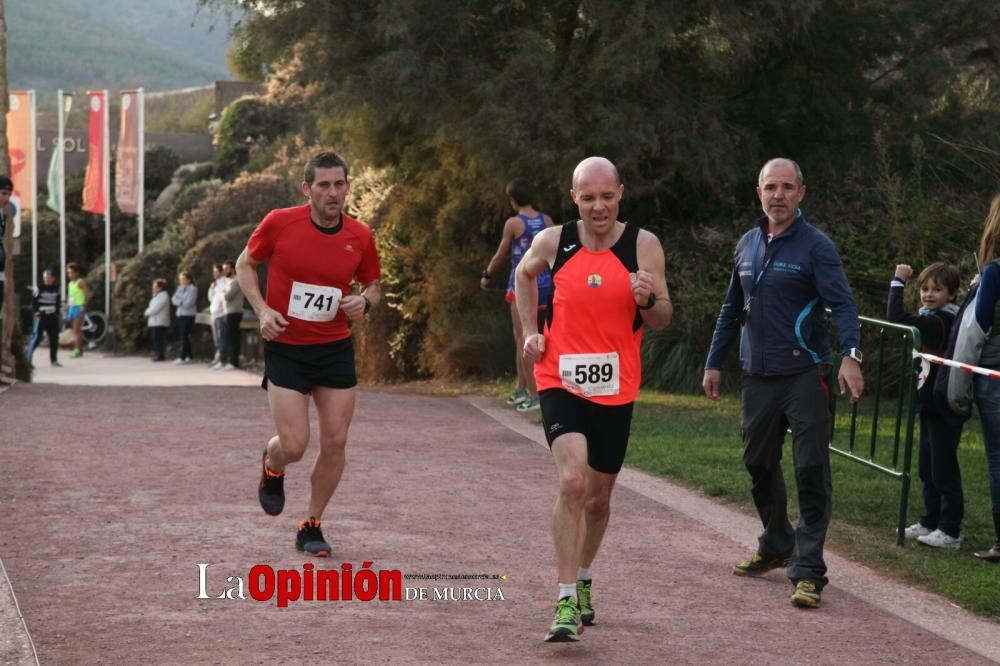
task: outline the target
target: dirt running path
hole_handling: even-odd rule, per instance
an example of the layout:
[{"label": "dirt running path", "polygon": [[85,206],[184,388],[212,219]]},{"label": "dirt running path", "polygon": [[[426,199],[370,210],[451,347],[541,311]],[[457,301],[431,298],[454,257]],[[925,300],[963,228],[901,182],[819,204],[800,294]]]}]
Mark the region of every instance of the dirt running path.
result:
[{"label": "dirt running path", "polygon": [[[225,590],[227,575],[245,578],[253,565],[300,569],[305,559],[293,547],[295,523],[304,517],[309,468],[302,463],[289,469],[286,514],[272,519],[259,510],[255,493],[260,449],[270,428],[263,391],[246,388],[95,388],[17,385],[0,397],[0,553],[43,664],[138,663],[562,663],[640,664],[687,663],[991,663],[987,659],[901,619],[831,584],[820,611],[797,610],[788,603],[791,587],[779,571],[757,580],[735,578],[729,568],[747,547],[687,515],[624,487],[615,492],[611,528],[594,569],[598,626],[587,629],[580,644],[544,644],[541,639],[551,619],[555,592],[554,564],[548,528],[556,484],[549,453],[461,399],[374,392],[363,392],[352,431],[346,475],[323,524],[335,556],[312,562],[324,570],[373,560],[375,569],[399,569],[405,574],[505,574],[503,601],[300,602],[283,609],[253,600],[199,600],[199,563],[208,563],[207,590],[213,597]],[[407,580],[407,587],[453,587],[462,582]]]}]

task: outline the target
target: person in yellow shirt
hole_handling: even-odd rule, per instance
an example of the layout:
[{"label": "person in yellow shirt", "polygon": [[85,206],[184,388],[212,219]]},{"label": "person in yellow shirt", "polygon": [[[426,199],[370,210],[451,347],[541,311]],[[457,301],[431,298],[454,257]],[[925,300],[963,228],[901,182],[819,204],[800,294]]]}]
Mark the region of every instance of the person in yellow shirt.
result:
[{"label": "person in yellow shirt", "polygon": [[74,350],[69,354],[70,358],[77,358],[83,355],[83,340],[82,327],[84,315],[84,307],[92,294],[80,275],[79,265],[75,262],[70,262],[67,266],[67,285],[68,289],[67,298],[68,309],[67,314],[67,320],[71,325],[74,335]]}]

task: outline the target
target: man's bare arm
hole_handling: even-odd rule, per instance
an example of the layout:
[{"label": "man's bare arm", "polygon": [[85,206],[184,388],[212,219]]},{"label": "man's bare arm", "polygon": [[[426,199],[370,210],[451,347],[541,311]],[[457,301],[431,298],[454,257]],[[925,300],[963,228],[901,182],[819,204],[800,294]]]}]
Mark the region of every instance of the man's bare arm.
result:
[{"label": "man's bare arm", "polygon": [[[637,256],[638,270],[633,279],[633,295],[640,310],[645,325],[655,330],[663,329],[671,323],[673,309],[665,274],[665,258],[661,243],[657,237],[648,231],[641,230],[637,242]],[[647,307],[651,293],[654,297],[653,307]]]}]

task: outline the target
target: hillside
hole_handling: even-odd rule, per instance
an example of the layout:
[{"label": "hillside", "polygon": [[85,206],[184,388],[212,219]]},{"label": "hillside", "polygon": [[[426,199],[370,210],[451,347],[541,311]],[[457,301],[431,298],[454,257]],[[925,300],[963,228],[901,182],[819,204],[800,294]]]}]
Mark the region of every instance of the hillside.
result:
[{"label": "hillside", "polygon": [[8,76],[11,89],[34,88],[43,96],[60,87],[79,90],[89,87],[116,88],[142,86],[151,91],[206,85],[217,79],[231,78],[224,58],[230,36],[226,16],[198,7],[198,0],[105,0],[81,3],[77,0],[6,0],[6,15],[8,34]]}]

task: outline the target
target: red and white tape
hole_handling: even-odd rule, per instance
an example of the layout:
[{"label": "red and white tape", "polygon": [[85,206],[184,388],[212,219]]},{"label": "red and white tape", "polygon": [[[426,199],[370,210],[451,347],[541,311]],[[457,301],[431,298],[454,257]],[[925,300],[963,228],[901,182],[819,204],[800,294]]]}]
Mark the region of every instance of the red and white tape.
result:
[{"label": "red and white tape", "polygon": [[913,357],[922,359],[922,367],[918,383],[918,387],[923,385],[929,370],[929,363],[951,367],[960,369],[966,372],[978,374],[989,377],[993,379],[1000,379],[1000,371],[984,368],[977,366],[959,362],[934,355],[913,350]]}]

